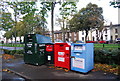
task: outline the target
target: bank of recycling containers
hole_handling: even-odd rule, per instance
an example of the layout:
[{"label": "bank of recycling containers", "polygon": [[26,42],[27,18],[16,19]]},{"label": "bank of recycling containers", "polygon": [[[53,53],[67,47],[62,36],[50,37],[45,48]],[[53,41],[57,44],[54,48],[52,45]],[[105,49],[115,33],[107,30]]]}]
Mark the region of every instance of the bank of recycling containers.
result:
[{"label": "bank of recycling containers", "polygon": [[46,47],[45,46],[46,43],[51,43],[50,37],[45,36],[37,34],[27,34],[26,36],[25,34],[24,40],[25,46],[24,50],[25,48],[24,61],[26,63],[37,65],[45,64],[46,63],[45,52]]},{"label": "bank of recycling containers", "polygon": [[55,43],[54,46],[54,66],[56,67],[60,67],[65,68],[69,70],[70,70],[70,54],[71,50],[70,52],[71,47],[70,49],[71,46],[67,43]]},{"label": "bank of recycling containers", "polygon": [[47,61],[47,64],[54,64],[54,44],[52,43],[47,43],[46,46],[46,52],[45,53]]},{"label": "bank of recycling containers", "polygon": [[80,44],[72,43],[71,46],[71,70],[78,71],[79,72],[86,73],[93,69],[94,65],[94,61],[93,50],[93,43],[88,43],[84,44],[86,43]]}]

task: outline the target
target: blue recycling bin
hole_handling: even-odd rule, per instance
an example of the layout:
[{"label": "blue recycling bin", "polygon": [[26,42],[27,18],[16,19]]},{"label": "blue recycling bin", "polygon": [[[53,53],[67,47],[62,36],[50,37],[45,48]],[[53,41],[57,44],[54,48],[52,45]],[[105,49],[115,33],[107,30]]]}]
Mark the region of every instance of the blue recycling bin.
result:
[{"label": "blue recycling bin", "polygon": [[72,43],[71,46],[71,70],[80,72],[85,73],[86,73],[93,69],[94,67],[94,47],[93,49],[94,45],[93,43],[83,43],[79,44],[75,43]]}]

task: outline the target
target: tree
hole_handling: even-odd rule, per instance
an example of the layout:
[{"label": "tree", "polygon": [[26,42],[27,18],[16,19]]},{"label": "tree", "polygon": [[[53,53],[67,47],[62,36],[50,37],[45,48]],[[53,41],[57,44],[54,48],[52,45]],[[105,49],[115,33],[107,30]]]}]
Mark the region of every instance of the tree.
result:
[{"label": "tree", "polygon": [[[40,13],[39,11],[40,17],[39,16],[40,20],[40,27],[42,27],[43,32],[41,34],[45,35],[45,28],[47,28],[46,23],[47,25],[47,21],[46,18],[48,17],[48,13],[47,12],[51,10],[51,2],[41,2],[42,6],[40,8]],[[40,29],[40,28],[39,27],[39,29]]]},{"label": "tree", "polygon": [[[44,18],[39,15],[29,14],[24,17],[23,18],[23,23],[27,31],[26,30],[27,34],[29,31],[30,33],[34,32],[35,33],[44,35],[45,31],[46,31],[46,26],[45,22],[47,22],[42,19]],[[44,24],[44,28],[43,26]],[[44,29],[44,33],[43,32]]]},{"label": "tree", "polygon": [[11,17],[11,13],[2,12],[1,17],[0,18],[2,22],[0,23],[1,25],[1,29],[5,30],[3,31],[8,31],[9,30],[14,26],[14,22]]},{"label": "tree", "polygon": [[104,19],[102,15],[103,11],[101,7],[99,7],[95,4],[90,3],[85,7],[87,8],[83,8],[76,14],[74,16],[69,22],[70,24],[69,29],[70,27],[70,31],[81,31],[81,30],[86,32],[85,41],[87,40],[88,32],[89,30],[94,29],[97,31],[96,35],[97,33],[97,37],[98,39],[98,29],[103,26],[104,22]]},{"label": "tree", "polygon": [[[65,35],[67,27],[66,29],[65,27],[65,23],[67,23],[67,22],[72,15],[76,12],[76,7],[77,9],[76,4],[76,2],[63,2],[61,5],[60,10],[59,8],[60,12],[61,17],[62,16],[61,20],[63,24],[62,28],[63,38],[64,43],[65,41]],[[60,19],[59,18],[59,20],[60,20]],[[59,22],[60,24],[60,21]]]},{"label": "tree", "polygon": [[[22,42],[21,37],[28,33],[27,31],[28,31],[26,27],[25,26],[24,22],[23,21],[17,22],[16,29],[17,34],[16,32],[17,36],[17,38],[18,36],[20,40],[20,44]],[[13,26],[12,32],[14,33],[15,29],[14,31],[14,27]]]},{"label": "tree", "polygon": [[6,34],[5,32],[4,37],[6,37],[6,42],[7,44],[7,40],[10,39],[11,39],[11,43],[12,43],[12,39],[13,33],[12,31],[6,31]]},{"label": "tree", "polygon": [[111,1],[110,2],[110,6],[113,6],[115,8],[120,8],[120,1],[118,0],[115,1],[115,0]]},{"label": "tree", "polygon": [[20,15],[26,15],[30,13],[35,13],[36,10],[38,10],[34,7],[35,3],[36,2],[19,2],[15,1],[17,2],[6,2],[9,6],[12,10],[13,8],[14,14],[13,12],[14,16],[14,22],[15,32],[14,30],[15,36],[15,45],[16,43],[16,38],[17,34],[16,36],[17,31],[16,33],[16,27],[17,23],[20,19]]},{"label": "tree", "polygon": [[[54,19],[53,21],[54,17],[54,10],[55,4],[59,3],[61,2],[42,2],[41,4],[44,6],[40,8],[42,8],[44,13],[47,11],[51,11],[51,23],[52,35],[52,42],[54,42]],[[43,15],[43,17],[44,17],[44,16]]]}]

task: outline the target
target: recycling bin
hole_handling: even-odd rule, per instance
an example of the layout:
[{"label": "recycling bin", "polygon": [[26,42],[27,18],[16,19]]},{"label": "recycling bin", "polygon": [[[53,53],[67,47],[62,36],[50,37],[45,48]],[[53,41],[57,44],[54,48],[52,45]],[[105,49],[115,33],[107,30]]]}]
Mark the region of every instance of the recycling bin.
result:
[{"label": "recycling bin", "polygon": [[47,43],[46,46],[46,50],[45,54],[47,61],[48,64],[54,64],[54,44],[52,43]]},{"label": "recycling bin", "polygon": [[94,52],[93,47],[94,47],[93,43],[85,43],[87,44],[83,43],[83,44],[72,43],[71,46],[71,70],[78,71],[78,72],[87,73],[94,68],[94,55],[93,50]]},{"label": "recycling bin", "polygon": [[46,63],[45,52],[46,47],[45,44],[48,43],[52,43],[50,39],[50,37],[45,36],[37,34],[27,34],[26,36],[25,34],[24,41],[25,45],[24,50],[25,48],[24,61],[25,63],[37,65],[41,65]]},{"label": "recycling bin", "polygon": [[70,48],[71,46],[67,43],[55,43],[54,46],[54,66],[56,67],[60,67],[70,70],[70,52],[71,54]]},{"label": "recycling bin", "polygon": [[41,65],[46,63],[45,52],[46,48],[45,44],[40,43],[42,44],[37,44],[37,52],[35,61],[35,65]]}]

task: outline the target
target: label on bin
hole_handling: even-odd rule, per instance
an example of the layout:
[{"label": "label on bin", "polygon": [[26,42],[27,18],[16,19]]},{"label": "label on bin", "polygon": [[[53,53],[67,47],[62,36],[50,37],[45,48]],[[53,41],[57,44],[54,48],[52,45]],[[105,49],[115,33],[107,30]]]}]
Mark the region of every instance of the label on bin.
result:
[{"label": "label on bin", "polygon": [[69,50],[69,47],[66,47],[66,50]]},{"label": "label on bin", "polygon": [[74,58],[73,61],[73,67],[75,67],[83,69],[85,68],[84,64],[85,66],[85,59],[81,58]]},{"label": "label on bin", "polygon": [[85,46],[75,46],[75,50],[85,50]]},{"label": "label on bin", "polygon": [[27,52],[28,54],[32,54],[31,50],[28,50]]},{"label": "label on bin", "polygon": [[58,57],[58,61],[65,62],[65,58],[61,57]]},{"label": "label on bin", "polygon": [[48,60],[51,60],[51,56],[48,56]]},{"label": "label on bin", "polygon": [[33,45],[31,44],[27,44],[28,47],[31,47]]},{"label": "label on bin", "polygon": [[82,46],[75,46],[75,50],[82,50]]},{"label": "label on bin", "polygon": [[58,52],[58,55],[64,55],[64,52]]}]

